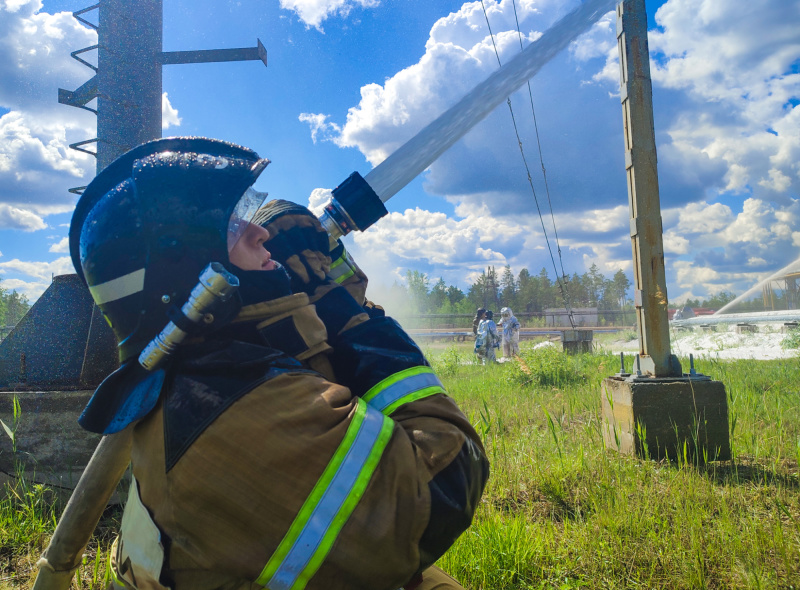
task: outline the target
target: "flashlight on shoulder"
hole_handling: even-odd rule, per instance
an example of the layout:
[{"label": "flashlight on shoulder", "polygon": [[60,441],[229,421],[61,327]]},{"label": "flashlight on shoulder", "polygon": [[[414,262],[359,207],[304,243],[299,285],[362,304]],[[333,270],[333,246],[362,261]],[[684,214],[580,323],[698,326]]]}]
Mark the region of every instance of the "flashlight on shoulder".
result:
[{"label": "flashlight on shoulder", "polygon": [[238,278],[226,270],[223,265],[217,262],[212,262],[199,274],[199,282],[192,290],[188,300],[182,307],[179,314],[145,347],[138,359],[142,367],[149,371],[155,370],[172,354],[188,335],[201,325],[208,322],[210,312],[231,298],[239,286]]}]

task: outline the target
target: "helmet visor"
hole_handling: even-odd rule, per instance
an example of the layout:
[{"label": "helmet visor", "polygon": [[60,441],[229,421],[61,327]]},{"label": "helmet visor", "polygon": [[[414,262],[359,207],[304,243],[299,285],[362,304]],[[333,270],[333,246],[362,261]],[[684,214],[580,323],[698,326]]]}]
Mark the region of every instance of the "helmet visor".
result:
[{"label": "helmet visor", "polygon": [[229,220],[227,234],[227,247],[229,254],[243,234],[255,214],[266,202],[268,198],[267,193],[257,191],[250,187],[245,192],[237,204]]}]

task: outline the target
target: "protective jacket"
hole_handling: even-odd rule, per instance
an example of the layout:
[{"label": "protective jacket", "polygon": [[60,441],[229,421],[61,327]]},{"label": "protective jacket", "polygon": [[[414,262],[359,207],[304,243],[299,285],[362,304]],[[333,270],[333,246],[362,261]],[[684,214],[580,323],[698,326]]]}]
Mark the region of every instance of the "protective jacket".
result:
[{"label": "protective jacket", "polygon": [[488,361],[492,362],[496,359],[495,349],[499,346],[500,338],[497,331],[497,324],[491,319],[483,319],[480,323],[477,329],[477,336],[474,351],[482,362]]},{"label": "protective jacket", "polygon": [[505,306],[501,311],[501,320],[500,325],[502,328],[502,337],[503,357],[509,357],[519,354],[520,323],[514,315],[512,309]]},{"label": "protective jacket", "polygon": [[[165,560],[156,584],[182,590],[231,588],[396,590],[434,563],[469,525],[488,476],[488,463],[477,434],[446,392],[417,347],[391,318],[362,315],[351,319],[343,329],[327,336],[333,351],[307,341],[292,309],[308,311],[308,305],[288,304],[286,298],[244,309],[233,329],[182,348],[172,364],[156,408],[136,426],[131,461],[139,498],[156,525]],[[137,571],[135,541],[126,542],[125,524],[115,562],[120,583],[135,583]],[[297,345],[307,349],[292,356],[270,346],[267,333],[279,326],[281,335],[298,333]],[[312,370],[313,356],[326,355],[331,363],[319,365],[321,372]],[[330,366],[335,373],[336,383],[322,375]],[[139,589],[147,575],[140,569]]]}]

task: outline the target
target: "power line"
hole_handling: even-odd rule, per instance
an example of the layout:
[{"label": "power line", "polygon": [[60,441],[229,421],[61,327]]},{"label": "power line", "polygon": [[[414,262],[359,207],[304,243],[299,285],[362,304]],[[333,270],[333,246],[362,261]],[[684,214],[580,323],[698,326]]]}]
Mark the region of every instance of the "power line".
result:
[{"label": "power line", "polygon": [[[560,246],[557,241],[558,252],[563,276],[559,274],[543,218],[540,206],[519,132],[510,97],[508,97],[507,102],[521,156],[527,175],[527,179],[532,193],[554,271],[562,296],[572,329],[575,329],[574,321],[565,279],[567,274],[564,272]],[[499,54],[483,0],[481,0],[481,4],[499,67],[502,65]],[[536,126],[536,134],[543,174],[545,170],[543,162],[541,146],[539,139],[538,126]],[[532,93],[529,80],[528,87],[532,109],[533,105]],[[550,208],[554,231],[556,226],[552,210],[552,203]],[[520,36],[520,44],[522,48],[521,35],[517,19],[517,29]],[[514,2],[514,10],[516,19],[516,7]],[[547,194],[550,203],[549,188]],[[534,124],[536,122],[534,110]],[[557,240],[557,231],[555,235]]]}]

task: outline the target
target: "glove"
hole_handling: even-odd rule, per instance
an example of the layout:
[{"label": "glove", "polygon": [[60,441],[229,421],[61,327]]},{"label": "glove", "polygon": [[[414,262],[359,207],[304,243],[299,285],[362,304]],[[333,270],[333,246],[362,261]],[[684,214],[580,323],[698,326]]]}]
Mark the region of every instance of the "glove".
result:
[{"label": "glove", "polygon": [[331,264],[329,236],[316,217],[305,207],[283,200],[273,200],[260,209],[252,219],[252,223],[260,225],[269,231],[271,237],[265,245],[275,260],[282,264],[290,275],[292,292],[304,292],[312,296],[318,287],[332,282],[327,276],[330,271]]}]

